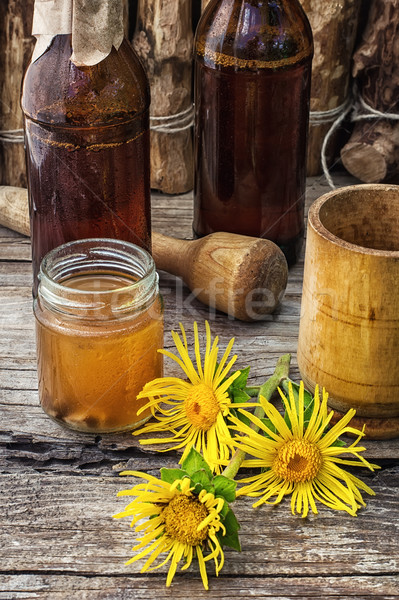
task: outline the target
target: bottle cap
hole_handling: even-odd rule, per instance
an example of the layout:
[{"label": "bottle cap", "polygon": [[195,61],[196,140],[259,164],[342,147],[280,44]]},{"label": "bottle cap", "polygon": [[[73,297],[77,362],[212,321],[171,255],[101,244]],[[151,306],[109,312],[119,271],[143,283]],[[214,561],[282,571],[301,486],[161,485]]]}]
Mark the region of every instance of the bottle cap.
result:
[{"label": "bottle cap", "polygon": [[113,46],[118,49],[123,39],[123,6],[121,0],[35,0],[32,33],[37,39],[32,59],[32,63],[36,60],[46,51],[55,35],[64,34],[72,34],[73,53],[70,60],[77,66],[91,66],[99,63],[109,55]]}]

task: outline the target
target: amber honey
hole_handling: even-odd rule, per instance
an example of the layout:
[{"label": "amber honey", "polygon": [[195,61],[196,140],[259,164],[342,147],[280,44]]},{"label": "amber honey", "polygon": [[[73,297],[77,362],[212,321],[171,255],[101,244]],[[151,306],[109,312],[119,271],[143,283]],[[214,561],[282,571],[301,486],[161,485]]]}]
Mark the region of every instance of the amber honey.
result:
[{"label": "amber honey", "polygon": [[[118,257],[107,258],[101,270],[98,256],[96,266],[75,246],[94,242],[88,240],[64,245],[75,253],[73,259],[68,259],[66,269],[57,265],[55,269],[61,272],[54,276],[51,265],[60,249],[49,253],[42,263],[38,299],[35,303],[38,363],[39,392],[42,408],[55,420],[75,429],[93,432],[109,432],[135,428],[148,418],[149,414],[135,414],[146,401],[135,398],[147,382],[162,375],[162,355],[156,351],[163,346],[163,314],[162,301],[158,293],[155,269],[146,274],[118,272]],[[108,245],[132,248],[153,267],[152,258],[143,250],[130,244],[108,240]],[[98,239],[97,251],[104,241]]]}]

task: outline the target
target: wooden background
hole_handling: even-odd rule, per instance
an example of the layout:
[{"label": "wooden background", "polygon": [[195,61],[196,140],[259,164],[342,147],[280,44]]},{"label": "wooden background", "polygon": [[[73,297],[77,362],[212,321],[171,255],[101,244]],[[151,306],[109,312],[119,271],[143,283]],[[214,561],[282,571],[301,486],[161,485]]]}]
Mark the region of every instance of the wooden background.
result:
[{"label": "wooden background", "polygon": [[[376,492],[376,497],[366,497],[367,507],[355,518],[321,507],[318,515],[303,519],[290,514],[289,502],[253,510],[251,499],[240,499],[234,507],[241,524],[242,553],[227,550],[225,565],[219,577],[210,576],[210,592],[204,592],[197,568],[193,565],[187,573],[178,572],[170,589],[165,588],[165,569],[140,576],[138,564],[124,567],[135,539],[127,519],[115,521],[110,517],[126,504],[126,499],[116,499],[117,491],[132,486],[135,481],[120,478],[117,473],[126,468],[143,470],[158,476],[160,466],[175,466],[178,460],[177,453],[158,454],[149,448],[140,448],[137,439],[129,434],[95,436],[76,433],[58,426],[43,413],[38,403],[31,291],[30,243],[28,239],[3,228],[0,236],[0,600],[36,598],[53,600],[88,599],[93,600],[167,598],[272,598],[279,600],[290,598],[325,598],[390,599],[399,598],[399,440],[367,443],[367,458],[381,464],[382,469],[374,474],[355,470]],[[172,349],[170,332],[181,320],[190,332],[193,320],[210,319],[212,331],[220,336],[222,348],[235,335],[238,367],[252,366],[251,383],[260,383],[272,373],[277,358],[284,353],[293,352],[291,375],[297,380],[296,351],[299,320],[303,260],[290,271],[287,290],[281,309],[265,322],[248,324],[234,321],[221,314],[211,314],[173,277],[161,272],[161,286],[165,301],[165,347]],[[181,237],[191,237],[192,194],[174,197],[153,194],[153,225],[159,231]],[[308,180],[308,203],[328,190],[320,178]],[[179,374],[172,361],[166,361],[166,374]],[[349,177],[339,177],[339,183],[354,183]]]}]

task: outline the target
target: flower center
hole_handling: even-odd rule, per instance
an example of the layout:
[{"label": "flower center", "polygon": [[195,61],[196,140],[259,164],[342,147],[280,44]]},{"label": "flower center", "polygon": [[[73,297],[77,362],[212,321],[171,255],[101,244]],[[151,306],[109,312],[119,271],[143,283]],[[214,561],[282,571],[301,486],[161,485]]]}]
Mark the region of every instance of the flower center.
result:
[{"label": "flower center", "polygon": [[207,538],[208,532],[208,526],[203,528],[198,533],[197,529],[201,522],[208,516],[208,512],[205,506],[195,497],[182,494],[173,498],[164,509],[162,513],[163,520],[165,524],[165,531],[168,536],[176,541],[194,546],[201,544]]},{"label": "flower center", "polygon": [[186,414],[193,426],[204,431],[208,431],[215,422],[220,411],[220,407],[216,397],[212,389],[207,385],[203,383],[199,383],[191,388],[184,402]]},{"label": "flower center", "polygon": [[315,478],[322,464],[322,457],[320,451],[316,445],[311,443],[306,440],[300,439],[287,442],[281,446],[275,459],[273,465],[274,472],[283,479],[292,482],[304,482],[312,480]]}]

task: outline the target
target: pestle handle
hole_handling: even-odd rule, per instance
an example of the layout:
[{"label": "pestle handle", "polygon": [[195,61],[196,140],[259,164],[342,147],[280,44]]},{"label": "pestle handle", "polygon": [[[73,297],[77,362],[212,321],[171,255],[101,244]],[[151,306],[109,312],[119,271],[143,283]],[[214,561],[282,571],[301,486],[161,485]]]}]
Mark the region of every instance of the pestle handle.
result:
[{"label": "pestle handle", "polygon": [[28,198],[27,190],[23,188],[8,186],[0,186],[0,224],[6,227],[24,235],[29,236],[30,232]]},{"label": "pestle handle", "polygon": [[152,254],[158,270],[162,270],[182,278],[185,276],[192,252],[193,246],[193,242],[171,237],[152,231]]}]

